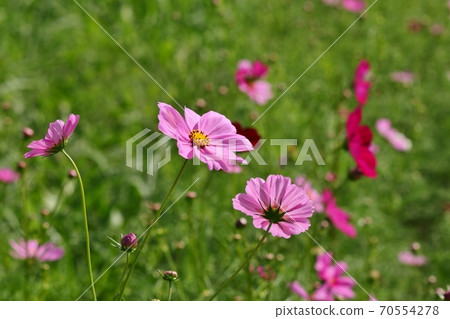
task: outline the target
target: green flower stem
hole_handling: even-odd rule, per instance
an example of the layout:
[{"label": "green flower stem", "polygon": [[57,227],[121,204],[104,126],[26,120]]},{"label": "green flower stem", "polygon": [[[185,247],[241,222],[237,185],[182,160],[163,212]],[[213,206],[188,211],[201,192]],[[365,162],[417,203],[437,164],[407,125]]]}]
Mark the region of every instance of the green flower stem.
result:
[{"label": "green flower stem", "polygon": [[116,298],[118,294],[119,290],[122,285],[123,280],[128,269],[130,257],[131,252],[128,250],[126,253],[126,261],[125,266],[119,281],[114,291],[114,295],[113,300],[116,300]]},{"label": "green flower stem", "polygon": [[94,300],[97,301],[96,293],[94,283],[91,260],[89,232],[88,223],[86,206],[85,193],[84,188],[81,176],[77,166],[73,160],[63,148],[62,152],[69,160],[72,164],[77,174],[78,180],[80,185],[82,201],[84,218],[85,233],[86,239],[86,247],[88,266],[91,285],[91,288],[93,295]]},{"label": "green flower stem", "polygon": [[224,289],[249,262],[250,260],[262,244],[267,236],[272,225],[272,223],[270,223],[268,227],[263,236],[257,245],[247,258],[237,270],[224,282],[220,285],[218,289],[214,294],[209,300],[211,301]]},{"label": "green flower stem", "polygon": [[168,297],[168,301],[171,301],[172,289],[172,281],[169,281],[169,288]]},{"label": "green flower stem", "polygon": [[29,239],[28,238],[28,228],[27,199],[27,193],[26,176],[25,169],[21,174],[20,183],[20,187],[22,206],[22,211],[21,222],[25,240]]},{"label": "green flower stem", "polygon": [[[136,265],[138,261],[142,251],[150,236],[150,232],[151,228],[146,231],[142,244],[138,245],[136,256],[129,270],[127,275],[123,286],[120,292],[119,299],[120,300],[122,299],[125,289],[128,283]],[[171,196],[173,192],[175,187],[178,182],[183,171],[188,161],[187,158],[183,164],[170,189],[159,209],[156,214],[154,219],[155,223],[162,214],[163,210]]]}]

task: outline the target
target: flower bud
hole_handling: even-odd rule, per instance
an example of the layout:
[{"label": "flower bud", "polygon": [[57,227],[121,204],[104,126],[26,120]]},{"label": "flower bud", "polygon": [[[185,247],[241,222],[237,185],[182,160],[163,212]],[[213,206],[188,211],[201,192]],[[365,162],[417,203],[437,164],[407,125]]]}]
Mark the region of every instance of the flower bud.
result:
[{"label": "flower bud", "polygon": [[163,275],[162,273],[162,278],[167,281],[177,281],[178,279],[178,273],[176,271],[168,270],[169,271],[165,271]]},{"label": "flower bud", "polygon": [[25,127],[24,129],[23,127],[22,133],[24,138],[29,138],[33,136],[34,134],[34,133],[33,129],[29,128],[30,127]]},{"label": "flower bud", "polygon": [[186,198],[191,199],[195,199],[197,197],[197,193],[192,191],[188,191],[186,194]]},{"label": "flower bud", "polygon": [[73,169],[72,169],[68,171],[68,177],[72,179],[76,178],[77,176],[77,174],[75,170]]},{"label": "flower bud", "polygon": [[138,243],[136,235],[133,233],[129,233],[122,237],[121,242],[121,249],[124,251],[128,251],[126,250],[132,251],[137,247]]},{"label": "flower bud", "polygon": [[24,161],[20,161],[17,165],[17,169],[20,171],[24,171],[27,167],[27,165]]},{"label": "flower bud", "polygon": [[236,221],[235,226],[237,229],[241,229],[246,227],[247,223],[247,220],[244,218],[242,217],[240,218]]},{"label": "flower bud", "polygon": [[349,176],[350,180],[359,180],[363,175],[360,169],[356,167],[352,169],[351,169],[349,173]]},{"label": "flower bud", "polygon": [[41,213],[43,216],[47,216],[51,213],[50,212],[48,209],[43,209],[42,208]]},{"label": "flower bud", "polygon": [[410,247],[410,248],[413,253],[419,251],[421,246],[419,245],[421,244],[417,242],[413,242]]}]

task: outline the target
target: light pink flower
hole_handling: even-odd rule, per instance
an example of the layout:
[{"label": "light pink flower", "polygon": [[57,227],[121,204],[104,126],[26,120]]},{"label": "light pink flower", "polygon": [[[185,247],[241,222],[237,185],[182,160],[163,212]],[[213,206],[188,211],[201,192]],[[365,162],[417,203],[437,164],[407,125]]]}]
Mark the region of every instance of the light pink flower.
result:
[{"label": "light pink flower", "polygon": [[345,272],[347,268],[347,264],[344,262],[339,262],[333,265],[332,264],[332,257],[331,253],[323,253],[318,256],[316,261],[315,268],[320,279],[323,280],[323,285],[314,292],[312,298],[313,300],[332,301],[335,296],[341,299],[349,299],[354,297],[353,287],[355,283],[353,279],[346,276],[342,276]]},{"label": "light pink flower", "polygon": [[26,159],[27,158],[38,156],[48,156],[53,155],[61,151],[66,145],[69,138],[73,132],[77,125],[79,120],[79,115],[70,114],[70,116],[65,124],[62,120],[58,120],[52,123],[50,123],[48,131],[44,139],[39,140],[31,142],[28,146],[31,150],[24,155]]},{"label": "light pink flower", "polygon": [[342,0],[342,7],[348,11],[353,12],[359,13],[363,11],[364,11],[366,5],[364,0]]},{"label": "light pink flower", "polygon": [[161,102],[157,104],[160,110],[158,117],[159,121],[158,128],[165,134],[172,138],[177,140],[177,144],[180,156],[191,160],[194,156],[208,165],[209,170],[229,170],[231,166],[237,163],[246,163],[245,160],[235,154],[235,152],[242,152],[251,151],[253,148],[249,140],[243,136],[236,133],[236,129],[226,117],[216,112],[211,111],[201,116],[196,113],[192,110],[186,107],[184,111],[184,118],[171,106]]},{"label": "light pink flower", "polygon": [[322,196],[317,190],[313,188],[311,181],[310,181],[303,175],[299,175],[295,180],[295,184],[298,186],[302,187],[313,203],[315,212],[323,212],[324,206],[323,208],[323,203]]},{"label": "light pink flower", "polygon": [[355,97],[359,104],[359,105],[364,106],[367,102],[371,85],[371,83],[368,79],[369,74],[370,70],[370,63],[366,60],[362,60],[358,65],[355,71],[354,79],[353,83],[354,87]]},{"label": "light pink flower", "polygon": [[296,281],[293,282],[288,284],[288,288],[294,293],[306,300],[311,300],[311,299],[307,291]]},{"label": "light pink flower", "polygon": [[11,240],[10,244],[13,249],[14,250],[10,252],[11,256],[17,259],[35,259],[42,262],[50,261],[54,261],[58,260],[62,258],[64,254],[64,250],[61,248],[54,245],[53,243],[49,242],[40,246],[36,240],[25,241],[22,237],[18,243]]},{"label": "light pink flower", "polygon": [[412,84],[414,81],[414,75],[412,72],[402,71],[398,71],[396,72],[392,72],[390,75],[390,77],[392,81],[401,83],[406,84]]},{"label": "light pink flower", "polygon": [[9,168],[0,168],[0,182],[6,183],[7,184],[12,183],[16,181],[20,178],[20,174]]},{"label": "light pink flower", "polygon": [[247,182],[246,193],[239,193],[233,200],[233,207],[247,215],[253,217],[253,223],[256,228],[260,228],[266,230],[271,222],[270,233],[274,236],[288,238],[292,235],[300,234],[308,229],[310,225],[308,218],[312,216],[314,209],[312,202],[301,187],[292,184],[290,178],[279,175],[269,175],[266,181],[260,178],[252,178]]},{"label": "light pink flower", "polygon": [[267,103],[267,101],[273,97],[271,90],[271,84],[261,79],[263,79],[266,76],[269,68],[260,61],[256,61],[252,63],[248,60],[241,60],[238,64],[238,68],[235,75],[235,79],[240,90],[248,95],[250,99],[258,104],[262,105]]},{"label": "light pink flower", "polygon": [[375,125],[377,130],[379,134],[386,138],[395,149],[399,151],[407,151],[411,150],[412,146],[412,142],[406,137],[401,133],[391,127],[391,121],[382,117],[381,119],[378,119]]},{"label": "light pink flower", "polygon": [[419,267],[424,265],[428,262],[427,261],[426,257],[422,255],[416,255],[409,251],[403,251],[398,254],[398,260],[402,263],[410,266],[414,266]]},{"label": "light pink flower", "polygon": [[351,216],[337,206],[335,198],[330,190],[327,189],[323,191],[322,197],[325,208],[325,213],[336,228],[338,229],[346,235],[350,237],[356,237],[357,233],[355,228],[349,221]]}]

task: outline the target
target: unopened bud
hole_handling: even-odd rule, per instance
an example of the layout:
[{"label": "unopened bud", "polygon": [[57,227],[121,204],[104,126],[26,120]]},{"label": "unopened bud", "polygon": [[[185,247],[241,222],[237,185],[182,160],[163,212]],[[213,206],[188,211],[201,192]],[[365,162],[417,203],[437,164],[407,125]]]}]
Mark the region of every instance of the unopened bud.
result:
[{"label": "unopened bud", "polygon": [[177,281],[178,279],[178,273],[176,271],[168,270],[167,272],[166,270],[162,276],[164,280],[169,281]]},{"label": "unopened bud", "polygon": [[47,216],[51,213],[50,212],[48,209],[43,209],[42,208],[41,213],[43,216]]},{"label": "unopened bud", "polygon": [[419,251],[421,246],[419,245],[421,244],[417,242],[413,242],[410,247],[410,248],[413,253]]},{"label": "unopened bud", "polygon": [[73,169],[72,169],[68,171],[68,176],[69,178],[73,178],[73,179],[77,177],[77,174],[75,170]]},{"label": "unopened bud", "polygon": [[137,247],[138,243],[138,241],[136,235],[133,233],[129,233],[122,237],[121,242],[121,249],[124,251],[132,251]]},{"label": "unopened bud", "polygon": [[360,169],[356,167],[352,169],[351,169],[349,173],[349,176],[350,180],[356,181],[354,180],[359,180],[363,175]]},{"label": "unopened bud", "polygon": [[33,129],[29,128],[30,127],[25,127],[24,129],[23,127],[22,133],[24,138],[29,138],[33,136],[34,134],[34,133]]},{"label": "unopened bud", "polygon": [[244,218],[242,217],[240,218],[236,221],[235,226],[237,229],[241,229],[246,227],[247,223],[247,220]]},{"label": "unopened bud", "polygon": [[22,161],[20,161],[17,165],[18,170],[20,171],[24,171],[27,167],[27,166],[26,162]]},{"label": "unopened bud", "polygon": [[186,193],[186,198],[191,199],[195,199],[197,197],[197,193],[192,191],[190,191]]}]

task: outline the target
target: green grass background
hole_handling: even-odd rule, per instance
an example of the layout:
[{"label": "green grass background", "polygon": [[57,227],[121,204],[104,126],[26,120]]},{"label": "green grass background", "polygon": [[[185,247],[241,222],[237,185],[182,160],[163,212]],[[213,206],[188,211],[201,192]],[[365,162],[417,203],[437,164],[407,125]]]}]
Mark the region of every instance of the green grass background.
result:
[{"label": "green grass background", "polygon": [[[326,187],[325,173],[334,169],[335,155],[332,150],[342,143],[344,122],[337,111],[356,107],[354,97],[344,98],[343,91],[351,89],[354,70],[360,60],[366,58],[371,62],[373,83],[363,122],[373,128],[377,118],[390,117],[394,126],[412,140],[413,148],[409,153],[398,153],[376,133],[374,140],[378,147],[378,178],[346,183],[339,192],[338,204],[352,214],[358,233],[357,239],[348,238],[339,232],[319,229],[322,214],[312,217],[315,238],[338,259],[349,263],[348,271],[368,291],[381,300],[435,300],[435,288],[450,284],[448,239],[450,222],[449,197],[450,114],[447,107],[450,99],[449,16],[445,1],[395,1],[379,0],[362,20],[357,22],[255,125],[264,138],[296,138],[300,144],[307,138],[313,138],[327,165],[319,166],[310,161],[295,167],[295,155],[284,168],[278,165],[280,149],[267,143],[259,151],[269,165],[259,167],[254,161],[238,175],[208,171],[205,165],[189,167],[183,174],[171,202],[199,177],[192,189],[199,196],[194,200],[180,199],[158,223],[126,291],[127,300],[166,299],[167,283],[160,279],[157,270],[175,269],[181,277],[174,290],[173,298],[179,300],[204,300],[237,267],[263,232],[250,226],[239,232],[234,227],[235,220],[244,214],[233,210],[231,200],[238,192],[243,192],[247,179],[281,173],[292,178],[304,173],[318,190]],[[21,131],[26,125],[34,129],[36,139],[44,136],[50,122],[73,113],[80,115],[80,122],[66,149],[79,165],[85,183],[95,276],[101,275],[121,253],[110,245],[109,235],[119,241],[121,233],[142,233],[153,214],[148,204],[162,201],[183,161],[172,144],[172,161],[152,177],[125,166],[125,141],[146,127],[157,131],[158,100],[177,106],[73,1],[2,1],[0,8],[0,101],[9,103],[10,109],[0,109],[0,167],[14,167],[23,157],[28,141],[23,141]],[[234,74],[238,60],[261,60],[270,65],[269,78],[276,98],[357,18],[356,14],[326,6],[320,1],[154,1],[80,0],[80,4],[180,103],[202,113],[212,109],[250,127],[253,114],[261,114],[266,107],[253,104],[234,84]],[[28,168],[25,174],[30,235],[44,242],[50,240],[65,248],[65,257],[56,263],[38,264],[27,275],[23,263],[10,257],[8,240],[22,237],[20,183],[0,186],[0,300],[75,300],[88,286],[81,202],[77,182],[66,177],[71,164],[59,153],[54,157],[27,159]],[[252,265],[270,265],[278,275],[274,283],[265,282],[256,275],[248,277],[244,272],[220,295],[218,299],[299,300],[285,287],[289,281],[298,280],[310,291],[317,277],[311,269],[317,248],[303,233],[288,240],[271,237],[252,261]],[[422,243],[421,253],[429,258],[428,266],[418,269],[399,264],[397,252],[407,249],[413,240]],[[96,284],[100,299],[110,300],[124,263],[122,258]],[[411,87],[392,82],[388,74],[398,70],[411,70],[416,76]],[[342,151],[337,169],[341,181],[354,162]],[[408,22],[419,20],[424,27],[416,33],[408,32]],[[432,35],[429,28],[436,23],[443,27],[442,35]],[[369,300],[364,291],[355,286],[356,300]],[[358,221],[369,216],[373,222],[362,226]],[[197,106],[197,99],[204,99],[207,105],[203,109]],[[232,239],[237,231],[243,236],[239,242]],[[41,216],[41,209],[50,209],[50,216]],[[436,284],[427,282],[430,275],[437,277]],[[379,271],[379,279],[370,275],[373,270]],[[89,291],[81,299],[91,299]]]}]

